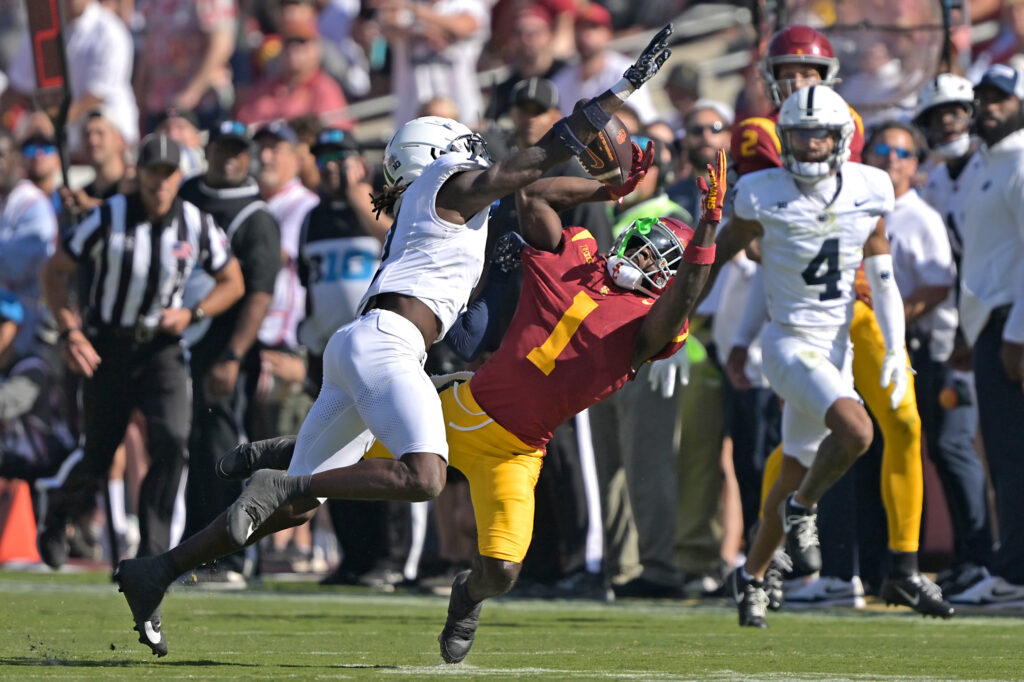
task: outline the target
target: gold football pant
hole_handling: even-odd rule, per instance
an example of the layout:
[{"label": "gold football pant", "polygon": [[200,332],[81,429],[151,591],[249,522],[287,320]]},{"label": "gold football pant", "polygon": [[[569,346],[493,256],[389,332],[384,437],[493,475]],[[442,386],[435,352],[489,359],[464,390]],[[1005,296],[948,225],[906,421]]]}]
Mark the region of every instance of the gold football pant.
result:
[{"label": "gold football pant", "polygon": [[[471,394],[468,383],[461,383],[448,388],[440,394],[449,448],[449,464],[463,473],[469,482],[477,529],[479,553],[483,556],[519,563],[523,561],[532,538],[535,504],[534,491],[542,465],[544,451],[529,446],[495,422],[480,408]],[[390,453],[377,440],[365,457],[391,457]]]},{"label": "gold football pant", "polygon": [[[923,479],[921,453],[921,424],[912,377],[902,401],[897,410],[891,410],[889,403],[889,390],[880,386],[881,367],[885,352],[884,341],[873,312],[869,306],[858,300],[855,304],[854,315],[851,325],[851,338],[854,350],[853,371],[856,388],[879,425],[884,441],[881,478],[882,497],[888,520],[889,549],[904,552],[918,552],[923,502]],[[766,462],[762,486],[762,505],[780,470],[783,446],[779,445]]]}]

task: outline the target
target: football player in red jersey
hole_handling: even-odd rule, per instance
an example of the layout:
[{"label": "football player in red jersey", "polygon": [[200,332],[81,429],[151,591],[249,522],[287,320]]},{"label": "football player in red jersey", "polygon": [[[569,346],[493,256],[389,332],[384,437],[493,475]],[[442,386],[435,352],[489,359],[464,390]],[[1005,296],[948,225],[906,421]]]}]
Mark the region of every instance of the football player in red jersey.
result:
[{"label": "football player in red jersey", "polygon": [[[820,32],[808,26],[794,25],[783,29],[776,33],[768,44],[759,65],[775,109],[766,117],[751,117],[744,120],[734,129],[731,145],[732,168],[740,175],[781,165],[779,154],[781,147],[775,128],[781,104],[793,92],[806,85],[819,84],[834,86],[839,68],[839,62],[828,39]],[[864,143],[864,126],[860,116],[851,108],[855,128],[850,145],[850,161],[860,162]]]},{"label": "football player in red jersey", "polygon": [[[725,150],[720,150],[708,185],[702,187],[702,215],[696,231],[674,219],[640,219],[622,233],[606,256],[599,253],[596,240],[585,227],[562,228],[557,211],[581,202],[606,200],[616,192],[589,179],[562,177],[539,180],[517,194],[520,221],[527,244],[520,255],[525,272],[521,299],[501,346],[466,383],[456,383],[441,393],[451,463],[469,479],[477,526],[479,553],[470,569],[458,575],[453,584],[447,621],[439,639],[443,660],[454,664],[464,659],[473,642],[483,600],[508,592],[517,578],[533,533],[534,490],[547,441],[556,427],[576,413],[602,400],[633,378],[638,368],[649,360],[668,356],[681,348],[689,331],[687,320],[714,260],[714,237],[726,188]],[[295,438],[283,438],[242,446],[226,457],[222,470],[243,477],[258,467],[286,467]],[[301,521],[284,507],[260,531]],[[633,179],[638,180],[652,159],[635,154]],[[378,443],[369,448],[366,458],[392,456]]]},{"label": "football player in red jersey", "polygon": [[[917,552],[919,547],[923,498],[923,476],[921,458],[921,425],[912,381],[897,409],[890,408],[888,391],[876,380],[885,356],[884,342],[868,298],[861,295],[855,303],[851,334],[854,350],[853,369],[856,387],[878,423],[884,442],[882,461],[882,496],[887,515],[890,573],[887,582],[899,585],[903,593],[893,592],[890,602],[925,612],[928,600],[921,600]],[[794,25],[781,30],[773,36],[760,63],[761,72],[776,108],[769,117],[746,119],[734,129],[731,145],[733,167],[739,176],[759,170],[780,166],[780,142],[775,130],[780,103],[793,92],[811,84],[835,85],[839,64],[830,43],[822,33],[807,26]],[[782,460],[781,444],[765,462],[762,502],[779,473]],[[860,116],[851,108],[855,128],[850,144],[850,161],[860,162],[864,143],[864,127]],[[781,574],[774,563],[767,586],[772,610],[781,608],[783,600]],[[730,353],[727,366],[732,375],[741,375],[746,359],[746,348],[734,347]],[[810,594],[814,598],[815,586],[810,585]]]}]

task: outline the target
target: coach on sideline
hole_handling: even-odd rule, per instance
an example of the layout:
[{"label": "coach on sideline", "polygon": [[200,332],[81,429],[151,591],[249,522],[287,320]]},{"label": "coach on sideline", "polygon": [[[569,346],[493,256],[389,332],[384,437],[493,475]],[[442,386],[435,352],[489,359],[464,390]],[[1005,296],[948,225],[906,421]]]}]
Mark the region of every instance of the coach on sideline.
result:
[{"label": "coach on sideline", "polygon": [[[140,557],[168,550],[172,512],[187,459],[187,441],[191,420],[191,399],[180,333],[195,319],[220,314],[245,293],[239,263],[231,256],[225,235],[209,216],[177,196],[181,178],[179,145],[165,136],[151,135],[141,143],[138,161],[138,189],[128,194],[117,194],[97,208],[67,234],[61,247],[45,264],[41,274],[44,296],[57,324],[64,357],[70,369],[86,377],[83,387],[84,453],[58,490],[52,491],[38,541],[41,556],[50,567],[59,568],[67,558],[66,518],[93,497],[105,477],[134,407],[139,409],[147,421],[147,445],[152,461],[139,495]],[[210,272],[217,282],[208,296],[190,310],[182,307],[183,285],[196,265]],[[69,306],[68,284],[80,261],[91,260],[92,275],[80,313]]]}]

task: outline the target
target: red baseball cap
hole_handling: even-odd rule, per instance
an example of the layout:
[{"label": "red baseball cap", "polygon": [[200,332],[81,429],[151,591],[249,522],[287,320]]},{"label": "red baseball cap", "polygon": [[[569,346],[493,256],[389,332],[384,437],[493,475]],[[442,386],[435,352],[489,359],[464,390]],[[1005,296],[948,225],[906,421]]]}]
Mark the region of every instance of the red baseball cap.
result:
[{"label": "red baseball cap", "polygon": [[582,7],[578,12],[576,18],[577,23],[585,23],[597,25],[612,29],[612,20],[609,12],[604,6],[591,2]]}]

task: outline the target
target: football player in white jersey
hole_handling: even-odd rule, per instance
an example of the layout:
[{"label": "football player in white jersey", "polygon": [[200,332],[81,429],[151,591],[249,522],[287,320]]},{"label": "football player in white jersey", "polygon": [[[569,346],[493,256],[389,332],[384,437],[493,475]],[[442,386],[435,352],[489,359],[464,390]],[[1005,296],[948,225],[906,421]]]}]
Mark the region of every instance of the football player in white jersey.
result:
[{"label": "football player in white jersey", "polygon": [[[322,390],[302,425],[288,472],[267,469],[256,472],[239,498],[221,517],[168,553],[155,557],[121,562],[114,576],[130,605],[141,642],[160,656],[168,651],[160,625],[160,606],[166,587],[183,572],[250,544],[264,535],[292,524],[294,511],[314,511],[316,498],[422,501],[435,497],[445,485],[448,453],[442,409],[435,387],[423,369],[427,350],[446,333],[465,306],[482,272],[490,204],[529,184],[555,165],[581,153],[632,93],[653,77],[671,54],[666,41],[672,31],[670,24],[657,33],[617,84],[558,121],[536,144],[492,165],[480,137],[455,120],[436,117],[418,118],[400,128],[385,149],[386,191],[374,200],[376,208],[396,215],[385,243],[380,266],[360,306],[361,316],[337,330],[324,349]],[[361,459],[374,438],[396,455],[395,459]],[[612,194],[623,197],[634,189],[647,170],[634,164],[634,174]],[[303,510],[285,508],[276,520],[270,517],[282,506],[301,498]],[[648,168],[654,156],[643,155]]]},{"label": "football player in white jersey", "polygon": [[904,308],[892,274],[892,260],[881,216],[894,206],[892,181],[881,170],[848,161],[854,125],[847,103],[829,87],[814,85],[800,89],[783,103],[777,124],[783,166],[745,175],[737,182],[734,219],[719,235],[714,277],[719,267],[754,239],[760,236],[765,290],[771,320],[763,335],[764,372],[774,390],[784,399],[782,434],[784,451],[782,469],[764,503],[763,516],[744,565],[729,576],[729,586],[737,600],[741,626],[767,627],[764,617],[768,601],[763,585],[764,574],[783,537],[797,572],[821,562],[813,511],[818,500],[869,446],[873,436],[872,423],[853,386],[849,329],[853,314],[855,273],[863,260],[886,348],[880,385],[894,385],[890,397],[893,410],[899,405],[909,381],[904,344]]}]

